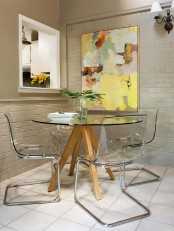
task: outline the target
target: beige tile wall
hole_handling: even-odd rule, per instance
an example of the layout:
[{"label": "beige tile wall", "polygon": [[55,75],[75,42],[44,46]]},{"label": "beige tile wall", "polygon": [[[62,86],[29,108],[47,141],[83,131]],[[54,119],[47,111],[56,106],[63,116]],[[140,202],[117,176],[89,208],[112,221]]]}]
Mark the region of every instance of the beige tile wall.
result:
[{"label": "beige tile wall", "polygon": [[43,161],[22,160],[17,157],[13,152],[10,144],[8,127],[3,113],[10,113],[13,120],[16,123],[20,121],[20,128],[15,129],[16,136],[18,140],[24,143],[49,143],[51,138],[50,133],[54,127],[50,125],[37,124],[31,121],[31,117],[39,115],[45,115],[50,112],[54,112],[58,110],[68,111],[72,111],[74,106],[74,101],[67,102],[67,99],[62,101],[23,101],[17,102],[13,101],[5,102],[0,102],[0,181],[16,175],[33,168],[43,163]]},{"label": "beige tile wall", "polygon": [[174,86],[174,30],[172,30],[169,35],[164,29],[164,24],[156,24],[149,12],[143,12],[132,14],[111,17],[95,20],[77,22],[66,26],[67,38],[67,62],[68,88],[75,90],[81,90],[81,79],[80,75],[81,69],[81,34],[91,32],[102,30],[118,28],[134,25],[138,25],[140,32],[139,44],[140,50],[140,78],[139,80],[140,108],[155,108],[159,110],[156,139],[154,141],[147,149],[146,155],[142,162],[145,163],[174,167]]}]

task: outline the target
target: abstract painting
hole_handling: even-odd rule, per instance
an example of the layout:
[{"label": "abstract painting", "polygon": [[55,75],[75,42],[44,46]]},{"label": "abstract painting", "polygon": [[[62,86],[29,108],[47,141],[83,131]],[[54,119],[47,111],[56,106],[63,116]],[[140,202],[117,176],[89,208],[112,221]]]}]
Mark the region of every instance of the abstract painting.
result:
[{"label": "abstract painting", "polygon": [[91,102],[88,109],[91,110],[131,111],[137,110],[138,106],[138,26],[131,26],[129,27],[117,29],[100,31],[91,33],[83,34],[81,38],[82,50],[82,69],[81,73],[82,77],[82,91],[87,90],[91,90],[103,94],[103,99],[99,102]]}]

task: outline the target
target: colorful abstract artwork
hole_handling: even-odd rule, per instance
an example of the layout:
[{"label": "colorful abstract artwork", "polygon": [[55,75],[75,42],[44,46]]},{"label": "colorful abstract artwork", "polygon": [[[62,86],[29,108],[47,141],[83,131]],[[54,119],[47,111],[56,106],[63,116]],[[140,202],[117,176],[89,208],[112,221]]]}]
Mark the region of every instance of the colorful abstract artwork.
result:
[{"label": "colorful abstract artwork", "polygon": [[118,29],[104,31],[100,31],[92,33],[82,34],[81,40],[82,44],[82,90],[92,90],[92,91],[104,94],[101,102],[97,102],[89,104],[89,110],[133,111],[138,109],[138,104],[138,26],[130,26],[130,27]]}]

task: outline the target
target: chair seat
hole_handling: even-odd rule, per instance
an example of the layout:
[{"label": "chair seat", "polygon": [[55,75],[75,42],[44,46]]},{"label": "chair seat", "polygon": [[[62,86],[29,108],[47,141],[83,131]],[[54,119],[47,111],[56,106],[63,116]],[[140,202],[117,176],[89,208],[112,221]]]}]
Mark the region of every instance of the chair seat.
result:
[{"label": "chair seat", "polygon": [[[100,162],[103,164],[114,165],[121,165],[119,164],[124,163],[132,161],[141,155],[137,154],[139,153],[135,153],[132,151],[127,152],[129,151],[127,151],[125,152],[121,150],[117,150],[119,151],[112,152],[107,155],[102,155],[102,161],[101,161],[100,160],[100,156],[98,156],[97,160],[94,162]],[[104,163],[103,161],[104,159],[105,161]]]},{"label": "chair seat", "polygon": [[[126,152],[120,149],[116,151],[110,152],[107,154],[98,156],[94,161],[91,162],[96,165],[114,166],[118,166],[123,163],[126,164],[126,163],[129,164],[135,159],[139,157],[141,155],[138,153],[136,153],[130,150],[129,153],[127,150]],[[79,156],[81,157],[87,161],[90,162],[92,161],[83,156]]]},{"label": "chair seat", "polygon": [[[126,138],[122,137],[118,139],[106,140],[104,145],[104,141],[102,138],[102,149],[98,150],[99,154],[98,154],[96,159],[94,161],[93,159],[93,164],[99,165],[118,166],[123,163],[126,164],[126,163],[130,163],[135,159],[142,155],[143,155],[143,150],[142,153],[140,152],[142,144],[142,139],[138,139],[136,136],[132,136]],[[80,156],[88,161],[92,161],[87,158],[88,157]]]},{"label": "chair seat", "polygon": [[17,151],[22,155],[26,156],[27,155],[36,155],[40,156],[38,155],[44,156],[42,155],[54,156],[58,154],[57,151],[58,150],[53,149],[55,148],[49,145],[42,145],[36,144],[32,145],[28,144],[18,144],[15,146]]}]

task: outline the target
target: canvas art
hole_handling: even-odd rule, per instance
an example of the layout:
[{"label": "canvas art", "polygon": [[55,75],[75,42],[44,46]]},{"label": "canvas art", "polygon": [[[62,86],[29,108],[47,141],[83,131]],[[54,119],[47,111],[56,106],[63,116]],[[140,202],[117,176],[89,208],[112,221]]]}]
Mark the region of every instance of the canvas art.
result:
[{"label": "canvas art", "polygon": [[89,110],[100,110],[123,111],[132,111],[137,110],[138,106],[138,26],[129,26],[131,27],[110,30],[100,31],[92,33],[82,34],[81,40],[82,46],[82,90],[91,90],[103,94],[103,99],[99,102],[91,102],[89,105]]}]

